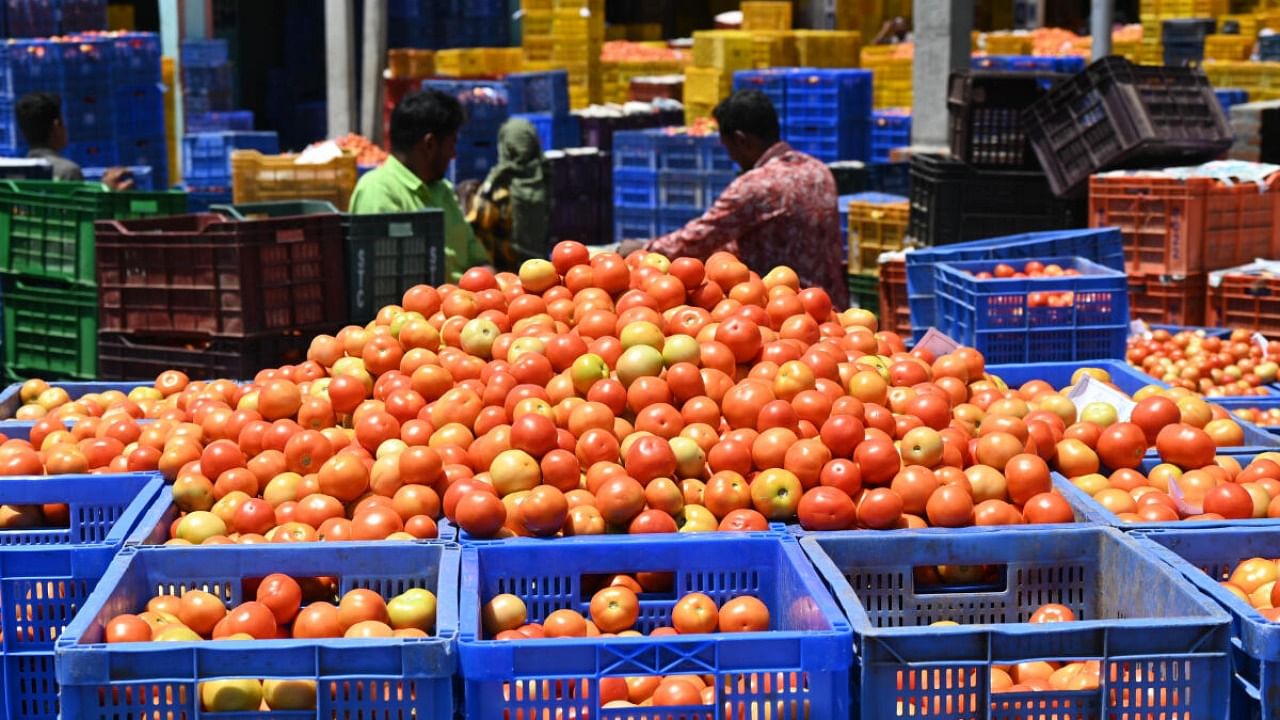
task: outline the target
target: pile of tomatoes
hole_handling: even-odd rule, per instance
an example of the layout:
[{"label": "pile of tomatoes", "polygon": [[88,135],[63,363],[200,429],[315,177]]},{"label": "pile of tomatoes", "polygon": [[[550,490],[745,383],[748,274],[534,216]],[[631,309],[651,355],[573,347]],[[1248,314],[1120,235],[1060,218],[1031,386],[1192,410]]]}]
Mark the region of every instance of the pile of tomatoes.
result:
[{"label": "pile of tomatoes", "polygon": [[1241,419],[1262,427],[1280,427],[1280,407],[1274,407],[1272,408],[1233,408],[1232,413]]},{"label": "pile of tomatoes", "polygon": [[169,542],[199,544],[433,538],[442,515],[474,538],[765,529],[770,522],[797,523],[808,530],[879,529],[1073,522],[1073,508],[1052,488],[1051,471],[1073,478],[1136,468],[1163,429],[1173,427],[1197,453],[1165,456],[1182,470],[1216,472],[1215,448],[1242,444],[1242,430],[1226,413],[1183,390],[1143,389],[1168,400],[1148,422],[1117,423],[1113,412],[1080,412],[1062,390],[1035,380],[1013,390],[987,371],[981,353],[967,347],[936,357],[923,348],[907,353],[899,335],[877,330],[875,316],[859,308],[836,312],[823,289],[802,288],[794,271],[780,266],[760,278],[732,255],[717,252],[705,262],[641,252],[625,258],[564,241],[547,260],[528,260],[515,275],[474,267],[455,285],[413,287],[368,325],[313,338],[305,363],[260,371],[251,382],[195,382],[170,370],[151,387],[71,398],[37,382],[22,388],[23,416],[37,418],[29,439],[0,443],[0,474],[24,474],[160,470],[170,482],[178,511]]},{"label": "pile of tomatoes", "polygon": [[[1051,263],[1047,265],[1038,261],[1028,261],[1020,271],[1006,263],[997,263],[991,272],[983,271],[972,274],[979,280],[1068,277],[1080,275],[1079,271],[1073,268],[1063,268],[1057,264]],[[1027,303],[1029,307],[1071,307],[1074,303],[1074,293],[1070,291],[1035,291],[1027,294]]]},{"label": "pile of tomatoes", "polygon": [[1280,622],[1280,586],[1277,582],[1280,577],[1280,564],[1274,559],[1255,557],[1243,561],[1233,569],[1227,580],[1221,582],[1222,587],[1259,612],[1263,617],[1272,622]]},{"label": "pile of tomatoes", "polygon": [[1126,355],[1127,361],[1147,374],[1172,386],[1185,388],[1207,396],[1236,396],[1269,394],[1262,386],[1276,382],[1280,366],[1275,360],[1280,357],[1280,342],[1268,341],[1264,344],[1252,341],[1248,330],[1233,330],[1228,338],[1208,337],[1199,332],[1186,330],[1174,333],[1159,328],[1151,332],[1149,337],[1135,336],[1130,339]]}]

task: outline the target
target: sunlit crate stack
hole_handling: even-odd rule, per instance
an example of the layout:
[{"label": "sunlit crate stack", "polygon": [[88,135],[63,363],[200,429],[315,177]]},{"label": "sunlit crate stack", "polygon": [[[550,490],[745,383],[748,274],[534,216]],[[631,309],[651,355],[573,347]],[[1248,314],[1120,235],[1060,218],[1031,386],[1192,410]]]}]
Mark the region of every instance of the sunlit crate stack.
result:
[{"label": "sunlit crate stack", "polygon": [[855,68],[860,66],[860,54],[863,35],[857,31],[823,30],[795,30],[796,56],[798,65],[804,67],[829,68]]},{"label": "sunlit crate stack", "polygon": [[1203,70],[1212,85],[1219,88],[1237,88],[1245,91],[1251,101],[1259,101],[1280,99],[1280,62],[1224,61],[1207,61],[1203,65]]},{"label": "sunlit crate stack", "polygon": [[753,56],[756,69],[775,67],[791,67],[799,64],[797,55],[796,32],[789,30],[783,31],[757,31],[753,33]]},{"label": "sunlit crate stack", "polygon": [[745,0],[739,5],[743,16],[742,29],[749,32],[762,31],[782,31],[789,30],[792,26],[792,5],[791,1],[763,0]]},{"label": "sunlit crate stack", "polygon": [[579,109],[601,101],[603,92],[600,57],[605,35],[604,0],[554,0],[551,31],[552,37],[551,64],[568,71],[571,108]]},{"label": "sunlit crate stack", "polygon": [[686,67],[684,73],[683,101],[686,108],[686,122],[691,123],[697,118],[710,116],[710,110],[731,93],[733,73],[719,68],[695,67]]},{"label": "sunlit crate stack", "polygon": [[1165,20],[1171,20],[1193,18],[1222,17],[1230,11],[1229,0],[1140,0],[1139,12],[1142,28],[1142,39],[1137,61],[1142,64],[1155,65],[1164,65],[1164,48],[1162,42],[1163,24]]},{"label": "sunlit crate stack", "polygon": [[553,0],[521,0],[522,49],[526,60],[534,62],[551,62],[552,52]]},{"label": "sunlit crate stack", "polygon": [[629,100],[629,89],[634,78],[682,74],[693,58],[687,51],[658,47],[645,43],[621,41],[611,41],[604,44],[601,54],[601,68],[603,101],[607,103],[622,103]]},{"label": "sunlit crate stack", "polygon": [[979,48],[991,55],[1031,55],[1033,51],[1033,37],[1026,31],[1003,31],[982,34],[979,39]]},{"label": "sunlit crate stack", "polygon": [[848,205],[848,273],[874,275],[878,273],[878,259],[881,253],[903,250],[911,204],[906,197],[875,192],[853,194]]},{"label": "sunlit crate stack", "polygon": [[698,119],[708,117],[718,101],[728,95],[734,72],[755,68],[753,35],[747,31],[713,30],[693,32],[693,66],[685,69],[686,78],[684,100],[686,123],[691,124]]},{"label": "sunlit crate stack", "polygon": [[873,103],[875,108],[909,108],[912,104],[913,44],[867,46],[861,49],[861,67],[870,70],[873,75]]},{"label": "sunlit crate stack", "polygon": [[1254,49],[1255,39],[1252,35],[1241,35],[1213,34],[1205,37],[1204,52],[1204,59],[1209,60],[1243,61],[1249,59]]}]

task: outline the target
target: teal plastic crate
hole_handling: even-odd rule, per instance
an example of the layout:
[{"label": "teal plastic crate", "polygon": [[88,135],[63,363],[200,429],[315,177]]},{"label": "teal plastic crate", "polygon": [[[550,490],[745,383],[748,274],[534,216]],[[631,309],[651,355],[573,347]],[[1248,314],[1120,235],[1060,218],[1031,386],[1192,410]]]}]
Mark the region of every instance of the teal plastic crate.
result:
[{"label": "teal plastic crate", "polygon": [[[224,717],[200,711],[199,682],[219,678],[296,678],[317,681],[317,710],[303,713],[233,713],[226,718],[306,717],[343,718],[449,718],[453,712],[453,675],[456,664],[458,546],[446,543],[329,543],[304,549],[288,545],[232,546],[220,548],[127,548],[116,558],[57,644],[57,667],[63,716],[83,720],[114,720],[125,717]],[[429,638],[287,640],[104,644],[104,625],[118,613],[139,612],[159,588],[208,590],[233,607],[246,599],[245,582],[276,572],[285,572],[294,577],[337,577],[339,594],[355,588],[368,588],[388,599],[410,588],[425,588],[437,594],[436,632]]]},{"label": "teal plastic crate", "polygon": [[[740,708],[744,717],[830,720],[850,718],[848,673],[853,661],[849,626],[792,538],[773,534],[713,533],[697,537],[666,535],[628,536],[588,542],[487,544],[463,547],[459,647],[460,669],[466,705],[463,714],[470,720],[552,717],[571,706],[579,715],[624,720],[671,718],[737,720]],[[530,622],[540,622],[555,609],[570,608],[586,614],[591,598],[585,579],[593,575],[643,571],[674,573],[672,592],[641,594],[638,627],[643,633],[669,623],[672,606],[687,592],[704,592],[719,604],[741,595],[755,595],[770,608],[771,630],[766,633],[703,634],[659,637],[573,638],[498,642],[484,637],[480,625],[480,603],[497,594],[510,591],[526,600]],[[598,698],[600,678],[675,674],[715,674],[716,704],[665,708],[658,715],[649,707],[602,709]],[[574,698],[559,699],[557,688],[573,688]],[[524,694],[524,700],[504,700],[504,685],[513,696]]]},{"label": "teal plastic crate", "polygon": [[187,208],[187,195],[178,191],[113,193],[101,184],[51,181],[7,181],[0,181],[0,271],[25,274],[32,277],[63,281],[85,286],[96,286],[94,240],[94,221],[98,219],[124,219],[185,213]]},{"label": "teal plastic crate", "polygon": [[[918,716],[952,720],[1012,720],[1016,718],[1146,718],[1148,694],[1164,699],[1164,717],[1226,718],[1230,624],[1228,616],[1163,563],[1116,530],[1094,527],[1042,530],[996,530],[955,534],[846,532],[801,538],[800,544],[833,592],[852,625],[857,663],[853,684],[853,718],[868,720]],[[1102,681],[1098,690],[990,693],[987,677],[990,666],[1033,660],[1100,660]],[[916,579],[915,568],[942,564],[994,566],[994,581],[974,585],[925,585]],[[1076,612],[1076,623],[1027,624],[1033,612],[1045,603],[1062,603]],[[952,627],[929,627],[942,619],[962,623]]]},{"label": "teal plastic crate", "polygon": [[94,588],[125,538],[158,495],[167,490],[160,473],[131,473],[115,475],[72,475],[52,477],[9,477],[0,482],[0,503],[68,503],[70,527],[0,532],[0,630],[0,661],[3,665],[3,680],[0,684],[0,715],[9,718],[52,720],[60,716],[55,669],[55,642]]}]

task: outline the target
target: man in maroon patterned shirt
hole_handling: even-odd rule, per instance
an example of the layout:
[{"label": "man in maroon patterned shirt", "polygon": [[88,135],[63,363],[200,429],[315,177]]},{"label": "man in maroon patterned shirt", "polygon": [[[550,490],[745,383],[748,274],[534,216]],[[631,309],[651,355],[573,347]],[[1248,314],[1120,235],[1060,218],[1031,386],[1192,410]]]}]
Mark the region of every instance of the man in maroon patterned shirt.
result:
[{"label": "man in maroon patterned shirt", "polygon": [[[835,181],[829,169],[819,160],[793,149],[780,139],[779,120],[770,100],[759,90],[746,90],[735,93],[712,111],[720,129],[720,140],[732,159],[744,170],[704,214],[677,231],[647,243],[644,248],[672,257],[689,256],[704,260],[715,251],[730,251],[762,277],[775,266],[786,265],[795,270],[802,285],[825,288],[836,307],[846,307],[848,302]],[[638,244],[624,243],[621,251],[634,250]]]}]

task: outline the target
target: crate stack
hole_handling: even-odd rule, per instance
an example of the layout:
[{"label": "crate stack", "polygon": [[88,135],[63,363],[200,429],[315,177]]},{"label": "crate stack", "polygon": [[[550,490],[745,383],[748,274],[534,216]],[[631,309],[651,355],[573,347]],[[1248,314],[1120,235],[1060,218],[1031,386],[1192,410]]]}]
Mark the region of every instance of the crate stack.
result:
[{"label": "crate stack", "polygon": [[733,78],[733,90],[754,89],[762,91],[770,98],[778,112],[783,139],[796,149],[829,163],[847,160],[867,161],[871,159],[873,126],[871,113],[872,77],[868,71],[855,69],[776,68],[736,72]]},{"label": "crate stack", "polygon": [[40,38],[94,31],[102,31],[115,26],[108,23],[108,8],[106,0],[6,0],[0,14],[6,38]]},{"label": "crate stack", "polygon": [[616,132],[613,143],[613,195],[615,240],[654,238],[676,230],[703,213],[735,178],[735,167],[715,135],[695,135],[682,128]]},{"label": "crate stack", "polygon": [[889,163],[893,149],[910,146],[911,112],[903,109],[887,109],[874,111],[872,115],[871,134],[871,161],[878,163]]},{"label": "crate stack", "polygon": [[911,108],[912,101],[913,44],[908,43],[893,45],[868,46],[861,49],[861,67],[870,70],[873,75],[874,100],[874,108]]},{"label": "crate stack", "polygon": [[[634,99],[642,100],[631,95],[633,80],[640,78],[655,78],[683,74],[687,65],[691,62],[690,52],[680,50],[654,47],[644,44],[625,41],[611,41],[604,44],[601,51],[602,102],[620,104]],[[675,99],[682,98],[678,94]]]},{"label": "crate stack", "polygon": [[187,39],[182,42],[180,60],[182,77],[184,120],[189,123],[193,121],[198,127],[202,121],[200,117],[210,113],[230,111],[234,109],[235,98],[233,76],[233,66],[229,57],[228,42],[224,39]]},{"label": "crate stack", "polygon": [[789,30],[792,26],[792,3],[788,1],[766,0],[745,0],[739,4],[742,15],[742,24],[741,29],[748,32],[777,32]]},{"label": "crate stack", "polygon": [[856,31],[828,30],[794,30],[797,65],[804,67],[831,68],[855,68],[860,66],[861,50],[861,34]]},{"label": "crate stack", "polygon": [[697,31],[693,35],[693,66],[685,69],[684,102],[686,124],[692,124],[695,120],[709,117],[715,106],[731,92],[735,72],[754,69],[754,55],[752,35],[744,31],[724,30]]},{"label": "crate stack", "polygon": [[0,278],[3,299],[4,367],[15,377],[94,379],[98,372],[96,345],[99,306],[98,285],[95,270],[94,220],[106,218],[133,218],[186,212],[186,196],[176,192],[110,192],[100,184],[50,181],[5,181],[0,181]]},{"label": "crate stack", "polygon": [[184,135],[182,146],[182,165],[183,187],[189,193],[191,210],[196,212],[205,210],[212,205],[231,202],[233,191],[232,153],[237,150],[254,150],[267,154],[275,154],[280,152],[278,137],[276,131],[228,131],[224,132],[193,132]]},{"label": "crate stack", "polygon": [[1174,66],[1197,65],[1204,60],[1206,52],[1206,39],[1215,32],[1217,23],[1214,18],[1174,18],[1161,21],[1161,37],[1164,64]]},{"label": "crate stack", "polygon": [[1253,53],[1257,39],[1255,33],[1247,33],[1243,31],[1236,34],[1212,34],[1205,37],[1203,49],[1203,60],[1211,60],[1242,61],[1249,60]]},{"label": "crate stack", "polygon": [[[451,169],[451,178],[455,183],[470,179],[483,180],[491,167],[497,162],[497,148],[496,139],[501,125],[510,117],[511,111],[506,83],[500,81],[480,80],[441,80],[424,80],[420,86],[424,89],[432,89],[456,96],[463,105],[467,120],[458,135],[456,156]],[[572,88],[569,92],[572,98]]]},{"label": "crate stack", "polygon": [[1280,99],[1236,104],[1230,108],[1230,124],[1235,139],[1229,153],[1230,159],[1258,162],[1276,163],[1280,158]]},{"label": "crate stack", "polygon": [[389,47],[428,49],[458,48],[507,45],[509,37],[509,16],[506,0],[467,0],[463,2],[438,2],[428,3],[421,0],[390,0],[387,7],[387,39]]},{"label": "crate stack", "polygon": [[677,106],[652,104],[644,105],[629,103],[626,107],[607,106],[594,106],[585,110],[573,111],[573,116],[578,120],[581,132],[581,144],[586,147],[594,147],[606,152],[611,151],[615,133],[626,131],[679,126],[683,123],[684,111]]},{"label": "crate stack", "polygon": [[543,151],[580,146],[581,130],[578,121],[570,113],[567,72],[562,69],[544,72],[509,74],[505,79],[511,116],[524,118],[533,124],[538,132]]},{"label": "crate stack", "polygon": [[497,76],[521,72],[524,68],[523,51],[519,48],[495,47],[477,47],[475,48],[456,48],[439,50],[433,55],[435,74],[445,77],[458,77]]},{"label": "crate stack", "polygon": [[526,63],[551,63],[553,39],[552,33],[554,10],[553,0],[520,0],[521,43]]},{"label": "crate stack", "polygon": [[876,311],[880,303],[880,257],[882,253],[901,251],[904,246],[910,208],[910,201],[906,197],[875,192],[865,192],[850,196],[847,208],[847,277],[850,299],[861,307]]},{"label": "crate stack", "polygon": [[593,148],[581,147],[546,152],[553,199],[549,246],[544,248],[517,248],[523,257],[547,257],[555,243],[564,240],[574,240],[590,245],[606,244],[613,236],[613,171],[609,153]]},{"label": "crate stack", "polygon": [[554,0],[551,30],[552,37],[551,62],[553,67],[566,69],[569,74],[569,94],[572,108],[579,109],[601,101],[603,90],[600,59],[604,38],[604,0]]}]

